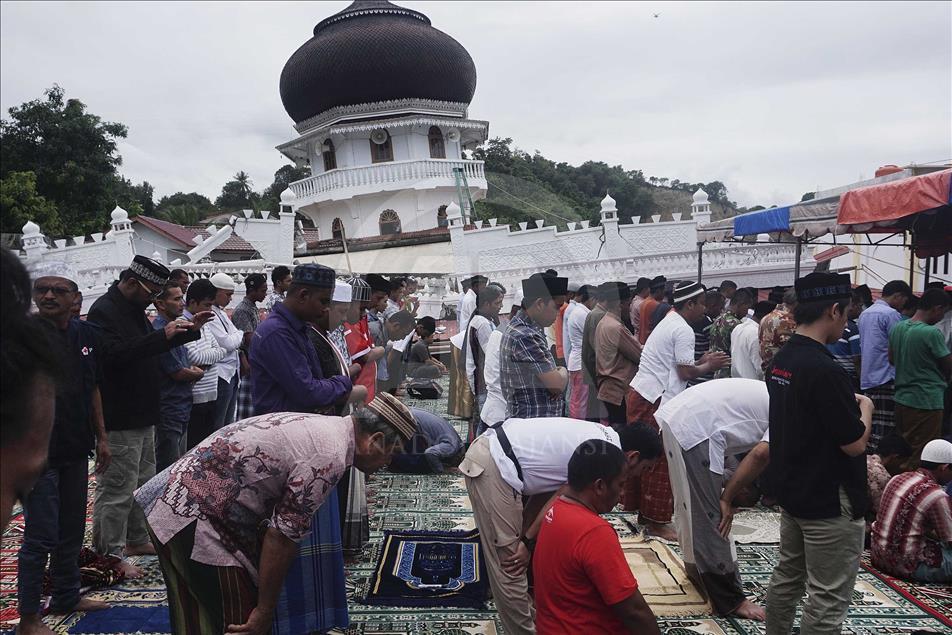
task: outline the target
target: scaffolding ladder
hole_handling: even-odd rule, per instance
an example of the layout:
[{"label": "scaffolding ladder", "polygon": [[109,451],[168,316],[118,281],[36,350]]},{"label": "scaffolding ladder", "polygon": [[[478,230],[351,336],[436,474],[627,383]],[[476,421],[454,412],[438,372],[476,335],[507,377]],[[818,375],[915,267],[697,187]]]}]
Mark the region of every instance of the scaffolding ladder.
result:
[{"label": "scaffolding ladder", "polygon": [[458,200],[464,225],[467,225],[471,223],[475,214],[474,202],[472,198],[464,168],[459,167],[453,169]]}]

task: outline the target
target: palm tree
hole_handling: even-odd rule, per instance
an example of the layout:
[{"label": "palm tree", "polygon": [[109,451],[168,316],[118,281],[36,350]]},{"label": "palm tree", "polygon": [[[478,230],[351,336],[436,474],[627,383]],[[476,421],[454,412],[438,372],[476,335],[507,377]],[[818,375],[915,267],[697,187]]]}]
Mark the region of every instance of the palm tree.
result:
[{"label": "palm tree", "polygon": [[239,171],[233,178],[233,181],[238,184],[237,190],[243,195],[245,199],[250,201],[253,190],[252,188],[253,184],[249,175],[243,171]]}]

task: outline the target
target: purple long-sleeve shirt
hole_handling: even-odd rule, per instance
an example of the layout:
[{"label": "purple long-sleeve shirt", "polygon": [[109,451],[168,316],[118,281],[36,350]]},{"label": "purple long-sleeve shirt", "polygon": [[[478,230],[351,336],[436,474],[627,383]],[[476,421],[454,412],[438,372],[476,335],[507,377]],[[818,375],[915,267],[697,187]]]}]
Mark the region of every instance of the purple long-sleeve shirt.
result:
[{"label": "purple long-sleeve shirt", "polygon": [[328,406],[338,401],[351,391],[352,385],[350,378],[345,376],[324,378],[316,352],[307,335],[307,325],[291,313],[284,305],[279,303],[255,331],[250,356],[253,405],[257,415],[279,412],[313,412],[317,409]]}]

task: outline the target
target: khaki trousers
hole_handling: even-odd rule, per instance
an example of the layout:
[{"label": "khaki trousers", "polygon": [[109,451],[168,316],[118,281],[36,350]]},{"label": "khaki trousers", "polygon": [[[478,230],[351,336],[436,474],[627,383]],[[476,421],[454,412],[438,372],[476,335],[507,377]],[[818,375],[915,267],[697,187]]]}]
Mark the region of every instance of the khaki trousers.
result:
[{"label": "khaki trousers", "polygon": [[522,497],[503,478],[490,454],[489,439],[485,436],[480,436],[472,444],[459,468],[464,475],[467,489],[480,535],[484,561],[498,614],[508,635],[535,634],[535,609],[528,591],[528,579],[525,573],[517,577],[510,576],[502,570],[501,562],[515,553],[520,543],[523,521]]},{"label": "khaki trousers", "polygon": [[841,513],[837,518],[810,520],[796,518],[782,510],[780,534],[780,559],[773,573],[767,595],[766,610],[767,614],[766,631],[767,635],[787,635],[792,632],[796,608],[806,590],[808,597],[803,606],[800,631],[804,635],[824,634],[837,635],[841,632],[841,626],[847,615],[863,548],[865,525],[864,519],[852,520],[851,506],[845,492],[840,489]]},{"label": "khaki trousers", "polygon": [[112,459],[105,473],[97,478],[93,516],[93,543],[97,553],[122,557],[124,546],[141,546],[150,542],[146,521],[142,510],[133,498],[134,491],[143,485],[155,475],[156,462],[154,440],[154,426],[144,428],[107,432]]}]

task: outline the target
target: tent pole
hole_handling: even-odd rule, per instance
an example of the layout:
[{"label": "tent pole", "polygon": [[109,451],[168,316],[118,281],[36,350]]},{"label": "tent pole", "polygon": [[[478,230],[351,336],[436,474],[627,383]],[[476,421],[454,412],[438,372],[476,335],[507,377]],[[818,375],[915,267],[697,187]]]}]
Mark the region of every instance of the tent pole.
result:
[{"label": "tent pole", "polygon": [[800,278],[801,261],[802,247],[802,239],[798,235],[797,239],[796,248],[795,276],[795,280]]},{"label": "tent pole", "polygon": [[698,242],[698,258],[697,279],[697,283],[700,284],[702,279],[703,267],[703,242]]},{"label": "tent pole", "polygon": [[[924,289],[928,287],[930,280],[931,269],[930,264],[930,260],[934,259],[931,257],[927,257],[925,264],[924,281],[923,286],[924,284]],[[935,260],[937,263],[937,256]]]},{"label": "tent pole", "polygon": [[915,268],[916,262],[916,258],[914,249],[913,245],[914,241],[914,233],[910,231],[910,247],[909,280],[909,284],[912,289],[914,282]]}]

